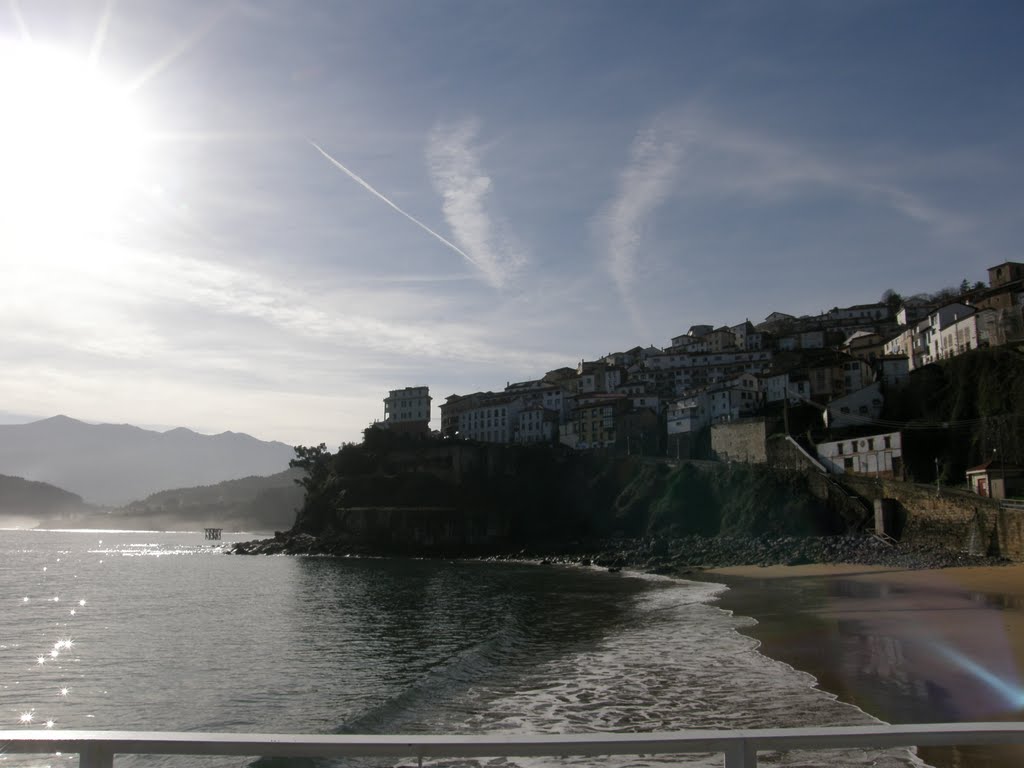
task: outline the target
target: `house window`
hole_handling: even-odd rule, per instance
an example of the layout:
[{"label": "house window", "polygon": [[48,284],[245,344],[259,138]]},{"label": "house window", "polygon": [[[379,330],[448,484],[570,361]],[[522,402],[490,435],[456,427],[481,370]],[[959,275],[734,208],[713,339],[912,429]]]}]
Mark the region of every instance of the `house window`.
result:
[{"label": "house window", "polygon": [[844,451],[844,444],[842,443],[838,443],[837,446],[837,454],[839,455],[843,455]]},{"label": "house window", "polygon": [[868,450],[874,450],[874,440],[873,438],[869,438],[867,442],[868,446]]},{"label": "house window", "polygon": [[848,457],[844,459],[844,470],[853,470],[853,459]]},{"label": "house window", "polygon": [[891,437],[887,436],[886,435],[883,439],[885,449],[886,448],[891,448]]}]

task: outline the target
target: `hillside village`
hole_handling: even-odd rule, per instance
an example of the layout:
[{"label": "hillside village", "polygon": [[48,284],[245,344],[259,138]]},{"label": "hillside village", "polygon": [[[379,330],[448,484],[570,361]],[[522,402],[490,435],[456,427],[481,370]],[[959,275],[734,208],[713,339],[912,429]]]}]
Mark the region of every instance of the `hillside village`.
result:
[{"label": "hillside village", "polygon": [[[890,290],[876,303],[832,309],[819,315],[798,317],[775,311],[756,325],[747,320],[731,326],[695,325],[671,339],[667,347],[636,347],[547,372],[538,379],[506,384],[504,390],[449,395],[440,406],[440,437],[501,444],[558,443],[576,451],[611,450],[635,455],[767,462],[771,435],[779,435],[807,461],[831,472],[907,478],[900,425],[881,419],[886,400],[906,387],[916,371],[976,349],[1016,345],[1024,340],[1024,263],[1007,262],[988,269],[988,281],[904,299]],[[385,418],[376,427],[416,434],[428,434],[432,403],[427,386],[393,390],[385,400]],[[1012,494],[1021,470],[996,457],[966,472],[973,491],[1001,498]]]}]

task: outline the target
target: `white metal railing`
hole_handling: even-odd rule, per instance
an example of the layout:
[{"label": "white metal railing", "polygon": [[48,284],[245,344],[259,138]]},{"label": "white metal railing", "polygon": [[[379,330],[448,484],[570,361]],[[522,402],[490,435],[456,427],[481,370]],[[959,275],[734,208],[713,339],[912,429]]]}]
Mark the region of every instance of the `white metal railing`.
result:
[{"label": "white metal railing", "polygon": [[79,753],[79,768],[111,768],[115,754],[293,757],[358,757],[423,758],[536,757],[724,753],[726,768],[756,768],[758,750],[785,751],[789,750],[967,745],[1024,744],[1024,723],[983,722],[906,725],[878,725],[843,727],[812,727],[773,729],[699,730],[658,733],[613,734],[448,736],[392,735],[319,735],[174,732],[12,730],[0,731],[0,753]]}]

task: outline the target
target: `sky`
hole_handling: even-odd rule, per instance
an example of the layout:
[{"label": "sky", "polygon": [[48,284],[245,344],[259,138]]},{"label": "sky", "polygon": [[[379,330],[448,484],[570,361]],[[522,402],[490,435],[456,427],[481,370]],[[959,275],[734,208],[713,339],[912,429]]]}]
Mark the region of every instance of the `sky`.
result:
[{"label": "sky", "polygon": [[1017,2],[826,0],[639,2],[584,0],[391,1],[0,0],[0,361],[0,419],[10,421],[64,414],[87,421],[239,432],[295,444],[357,442],[391,388],[429,385],[436,407],[450,394],[490,390],[637,345],[663,346],[694,324],[758,323],[775,310],[797,315],[877,300],[889,288],[908,295],[986,278],[988,266],[1023,259],[1024,6]]}]

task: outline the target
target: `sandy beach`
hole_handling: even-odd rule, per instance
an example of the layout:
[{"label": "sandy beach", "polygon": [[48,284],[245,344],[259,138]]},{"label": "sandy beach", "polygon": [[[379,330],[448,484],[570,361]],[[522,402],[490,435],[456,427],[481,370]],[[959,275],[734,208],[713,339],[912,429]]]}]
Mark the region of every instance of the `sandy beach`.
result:
[{"label": "sandy beach", "polygon": [[[1024,563],[999,567],[959,568],[935,570],[896,570],[884,567],[849,565],[753,566],[707,570],[702,578],[731,586],[719,601],[722,608],[757,619],[757,625],[743,630],[761,642],[764,653],[814,675],[822,688],[890,723],[1021,720],[1024,716]],[[920,750],[920,757],[940,768],[959,766],[1002,768],[1024,764],[1024,748],[966,748]]]}]

